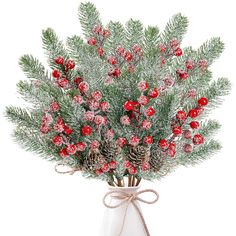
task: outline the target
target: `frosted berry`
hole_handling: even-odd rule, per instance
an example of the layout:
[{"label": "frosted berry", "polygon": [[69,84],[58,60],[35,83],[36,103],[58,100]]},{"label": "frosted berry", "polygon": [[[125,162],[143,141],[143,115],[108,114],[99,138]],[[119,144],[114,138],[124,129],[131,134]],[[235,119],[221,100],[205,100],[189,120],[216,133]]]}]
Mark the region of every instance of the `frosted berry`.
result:
[{"label": "frosted berry", "polygon": [[102,33],[103,37],[107,38],[108,37],[111,35],[110,31],[108,29],[104,29]]},{"label": "frosted berry", "polygon": [[140,138],[136,136],[132,136],[130,139],[129,143],[131,144],[129,145],[136,146],[139,144],[140,140]]},{"label": "frosted berry", "polygon": [[98,90],[94,91],[91,93],[92,98],[93,98],[97,101],[101,100],[102,98],[102,93]]},{"label": "frosted berry", "polygon": [[83,142],[78,142],[76,145],[78,151],[84,151],[86,149],[87,145]]},{"label": "frosted berry", "polygon": [[102,169],[98,169],[94,172],[99,176],[103,174],[103,173]]},{"label": "frosted berry", "polygon": [[179,40],[175,38],[170,41],[170,46],[175,49],[179,47]]},{"label": "frosted berry", "polygon": [[182,134],[182,128],[179,126],[177,126],[172,129],[173,134],[177,136]]},{"label": "frosted berry", "polygon": [[146,144],[151,145],[153,142],[153,137],[151,136],[145,136],[143,140],[144,144]]},{"label": "frosted berry", "polygon": [[135,54],[139,53],[141,50],[141,49],[140,45],[136,44],[134,46],[133,44],[132,50]]},{"label": "frosted berry", "polygon": [[104,117],[100,115],[96,115],[94,118],[94,123],[99,126],[100,126],[104,125],[105,121]]},{"label": "frosted berry", "polygon": [[66,149],[68,154],[72,154],[71,155],[76,153],[77,149],[76,145],[72,144],[68,145]]},{"label": "frosted berry", "polygon": [[68,60],[66,63],[66,68],[69,69],[73,69],[75,66],[75,62],[72,60]]},{"label": "frosted berry", "polygon": [[191,153],[193,149],[193,146],[190,144],[184,144],[183,149],[183,151],[187,153]]},{"label": "frosted berry", "polygon": [[146,81],[142,81],[138,83],[138,89],[141,91],[146,91],[148,88],[148,83]]},{"label": "frosted berry", "polygon": [[103,112],[107,112],[109,110],[109,106],[108,102],[106,102],[104,101],[100,103],[100,108]]},{"label": "frosted berry", "polygon": [[99,102],[93,99],[92,99],[88,101],[88,103],[90,110],[97,110],[98,109],[100,105]]},{"label": "frosted berry", "polygon": [[114,138],[115,134],[113,130],[112,129],[108,129],[105,133],[106,134],[104,134],[106,138],[111,140],[112,139]]},{"label": "frosted berry", "polygon": [[206,106],[208,103],[208,99],[204,97],[201,97],[198,101],[198,105],[201,106]]},{"label": "frosted berry", "polygon": [[164,44],[160,44],[159,47],[159,49],[161,53],[165,53],[166,51],[166,46]]},{"label": "frosted berry", "polygon": [[100,46],[97,50],[98,54],[100,57],[103,56],[104,52],[103,48],[101,47]]},{"label": "frosted berry", "polygon": [[67,148],[64,148],[60,150],[59,155],[63,158],[68,156],[69,155],[67,151]]},{"label": "frosted berry", "polygon": [[200,123],[197,121],[192,121],[191,123],[190,121],[190,126],[192,129],[196,129],[200,128]]},{"label": "frosted berry", "polygon": [[122,116],[120,119],[121,124],[126,125],[130,125],[130,120],[129,116],[125,115],[126,116]]},{"label": "frosted berry", "polygon": [[78,86],[83,80],[84,79],[78,76],[76,76],[73,81],[77,87],[78,87]]},{"label": "frosted berry", "polygon": [[116,58],[112,56],[110,56],[109,58],[108,56],[108,61],[111,65],[115,65],[117,62]]},{"label": "frosted berry", "polygon": [[176,48],[175,51],[175,55],[177,56],[181,56],[183,53],[181,48]]},{"label": "frosted berry", "polygon": [[121,137],[119,138],[118,138],[116,142],[117,142],[117,144],[121,147],[125,146],[127,144],[127,140],[125,138]]},{"label": "frosted berry", "polygon": [[196,134],[195,136],[194,134],[193,141],[194,145],[199,145],[203,143],[204,143],[204,137],[200,134]]},{"label": "frosted berry", "polygon": [[164,79],[164,83],[167,87],[171,87],[174,83],[174,80],[170,77],[168,77]]},{"label": "frosted berry", "polygon": [[56,102],[54,102],[50,104],[50,108],[52,112],[56,112],[60,109],[60,105]]},{"label": "frosted berry", "polygon": [[121,71],[120,68],[117,67],[117,68],[110,70],[108,74],[110,76],[119,77],[121,75]]},{"label": "frosted berry", "polygon": [[98,43],[97,42],[96,38],[89,38],[91,39],[87,39],[89,40],[87,41],[89,45],[94,46]]},{"label": "frosted berry", "polygon": [[86,101],[84,101],[82,96],[81,95],[77,95],[75,96],[74,96],[73,100],[80,105],[84,103]]},{"label": "frosted berry", "polygon": [[123,55],[125,51],[124,47],[120,46],[119,45],[116,49],[116,53],[119,55]]},{"label": "frosted berry", "polygon": [[196,109],[192,109],[188,112],[188,116],[192,118],[196,118],[198,115],[198,110]]},{"label": "frosted berry", "polygon": [[192,138],[192,134],[190,130],[185,130],[184,133],[184,137],[185,139],[189,139]]},{"label": "frosted berry", "polygon": [[108,163],[106,163],[101,167],[103,168],[101,168],[103,172],[108,172],[110,168]]},{"label": "frosted berry", "polygon": [[148,94],[149,97],[152,98],[156,98],[157,97],[159,93],[158,94],[158,90],[159,89],[155,88],[151,90],[150,90]]},{"label": "frosted berry", "polygon": [[176,117],[177,119],[182,121],[186,119],[187,116],[185,111],[181,110],[177,112]]},{"label": "frosted berry", "polygon": [[173,158],[176,154],[176,150],[170,149],[168,149],[167,148],[166,153],[168,156]]},{"label": "frosted berry", "polygon": [[149,108],[146,108],[145,112],[144,112],[146,116],[149,116],[150,117],[154,115],[155,114],[155,110],[151,107],[147,107]]},{"label": "frosted berry", "polygon": [[137,170],[136,167],[132,166],[128,169],[129,174],[133,175],[137,174]]},{"label": "frosted berry", "polygon": [[188,73],[186,71],[179,69],[175,72],[179,75],[178,76],[183,80],[186,80],[188,77]]},{"label": "frosted berry", "polygon": [[159,142],[159,146],[164,149],[168,148],[169,144],[167,140],[165,139],[161,139]]},{"label": "frosted berry", "polygon": [[134,110],[135,106],[134,107],[134,102],[132,101],[126,101],[123,106],[125,110],[129,111]]},{"label": "frosted berry", "polygon": [[187,97],[194,98],[196,95],[196,90],[194,89],[190,89],[192,90],[189,90],[187,94],[189,96]]},{"label": "frosted berry", "polygon": [[190,70],[192,70],[194,67],[194,61],[192,60],[187,60],[185,64],[187,69]]},{"label": "frosted berry", "polygon": [[46,124],[42,124],[40,128],[40,132],[44,134],[46,134],[52,129]]},{"label": "frosted berry", "polygon": [[198,64],[201,70],[203,70],[203,71],[207,69],[208,65],[208,64],[207,60],[203,59],[202,59],[200,60],[199,60]]},{"label": "frosted berry", "polygon": [[140,168],[142,171],[148,171],[150,168],[150,164],[147,162],[146,162],[142,164]]},{"label": "frosted berry", "polygon": [[139,104],[144,105],[148,104],[149,100],[149,98],[147,96],[141,95],[138,99]]},{"label": "frosted berry", "polygon": [[68,88],[69,86],[69,81],[64,77],[62,78],[57,80],[58,85],[63,88]]},{"label": "frosted berry", "polygon": [[152,125],[152,123],[148,120],[144,120],[142,123],[142,128],[146,130],[150,129]]},{"label": "frosted berry", "polygon": [[64,63],[64,58],[60,56],[59,56],[54,59],[55,63],[59,65],[63,65]]},{"label": "frosted berry", "polygon": [[86,82],[84,81],[80,83],[78,87],[79,89],[82,93],[86,93],[89,89],[89,84]]},{"label": "frosted berry", "polygon": [[109,163],[109,167],[112,169],[116,169],[117,165],[117,162],[116,161],[112,161]]},{"label": "frosted berry", "polygon": [[61,75],[60,71],[55,69],[52,73],[52,76],[57,79],[61,77]]},{"label": "frosted berry", "polygon": [[63,143],[63,138],[61,136],[57,135],[58,136],[54,136],[52,140],[53,143],[57,146],[61,146]]},{"label": "frosted berry", "polygon": [[128,160],[124,161],[124,168],[129,168],[133,165],[128,161],[126,161]]},{"label": "frosted berry", "polygon": [[86,126],[82,127],[81,131],[83,136],[88,136],[92,134],[92,128],[89,126]]},{"label": "frosted berry", "polygon": [[90,147],[90,148],[94,150],[94,149],[98,149],[100,145],[100,143],[96,140],[95,140],[91,142]]},{"label": "frosted berry", "polygon": [[133,58],[132,54],[130,52],[126,52],[124,56],[124,57],[126,61],[130,62]]},{"label": "frosted berry", "polygon": [[69,135],[73,133],[73,131],[70,127],[66,126],[64,126],[64,128],[63,132],[67,135]]}]

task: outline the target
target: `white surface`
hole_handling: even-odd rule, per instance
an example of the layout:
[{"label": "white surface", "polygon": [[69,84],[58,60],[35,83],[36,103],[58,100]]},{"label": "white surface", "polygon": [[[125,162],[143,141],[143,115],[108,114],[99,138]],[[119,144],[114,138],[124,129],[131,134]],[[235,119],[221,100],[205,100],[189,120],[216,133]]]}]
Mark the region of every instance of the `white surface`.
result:
[{"label": "white surface", "polygon": [[[6,105],[13,104],[20,104],[16,94],[15,84],[20,79],[25,78],[18,66],[18,59],[22,54],[30,53],[36,56],[44,62],[46,61],[41,48],[41,28],[52,27],[63,38],[70,35],[82,33],[77,18],[77,8],[80,1],[75,0],[67,1],[44,0],[38,1],[23,0],[17,1],[8,0],[1,3],[0,14],[0,27],[1,31],[0,48],[1,81],[0,104],[0,142],[0,155],[1,159],[0,180],[0,236],[15,236],[19,235],[30,236],[52,235],[63,236],[67,235],[74,236],[84,235],[89,236],[96,236],[100,226],[104,209],[102,198],[106,190],[106,184],[92,180],[86,180],[77,175],[71,176],[58,175],[53,171],[53,166],[34,155],[21,150],[18,146],[12,143],[10,136],[11,125],[2,118],[2,113]],[[154,206],[142,206],[152,236],[171,236],[175,235],[188,236],[210,235],[219,236],[225,235],[230,236],[236,236],[235,221],[236,217],[235,168],[236,164],[235,145],[235,102],[236,96],[234,90],[223,106],[214,113],[214,117],[218,119],[223,125],[219,136],[224,147],[220,153],[210,160],[196,167],[190,168],[181,168],[160,182],[143,184],[144,186],[155,188],[160,194],[160,201]],[[124,22],[131,17],[142,20],[145,25],[157,25],[162,29],[167,21],[173,14],[181,12],[188,16],[190,22],[188,32],[183,42],[184,46],[191,45],[197,47],[206,40],[213,36],[220,36],[226,44],[226,49],[221,57],[212,67],[215,77],[225,76],[230,78],[234,82],[236,76],[235,65],[236,44],[235,39],[235,9],[233,5],[234,1],[179,0],[115,1],[94,0],[101,13],[104,23],[111,19]]]}]

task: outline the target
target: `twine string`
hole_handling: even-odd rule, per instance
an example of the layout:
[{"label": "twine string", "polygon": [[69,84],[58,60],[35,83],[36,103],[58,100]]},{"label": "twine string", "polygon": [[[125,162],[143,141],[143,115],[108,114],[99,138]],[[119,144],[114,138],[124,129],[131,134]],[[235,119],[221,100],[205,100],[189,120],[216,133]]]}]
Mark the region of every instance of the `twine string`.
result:
[{"label": "twine string", "polygon": [[[130,204],[132,204],[138,213],[140,217],[145,230],[147,236],[150,236],[150,234],[146,223],[143,215],[140,209],[137,204],[137,201],[142,202],[148,204],[153,204],[157,202],[159,198],[159,194],[154,190],[150,189],[145,189],[147,190],[143,190],[136,193],[127,193],[123,191],[118,191],[116,190],[106,193],[103,199],[103,203],[106,207],[111,209],[118,208],[126,204],[125,212],[123,218],[121,228],[119,233],[118,236],[121,236],[122,233],[124,228],[126,216],[127,216],[127,211]],[[146,200],[141,197],[140,196],[144,193],[153,193],[156,197],[152,200]],[[110,196],[111,198],[115,198],[120,200],[121,201],[116,204],[108,204],[106,200]]]}]

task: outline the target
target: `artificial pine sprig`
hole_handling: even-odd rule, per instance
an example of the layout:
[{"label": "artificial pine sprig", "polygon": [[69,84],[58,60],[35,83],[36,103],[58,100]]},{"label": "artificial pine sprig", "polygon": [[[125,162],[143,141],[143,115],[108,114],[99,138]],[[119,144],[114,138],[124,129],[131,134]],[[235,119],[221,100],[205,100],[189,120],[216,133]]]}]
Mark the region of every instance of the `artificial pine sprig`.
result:
[{"label": "artificial pine sprig", "polygon": [[66,47],[51,28],[44,30],[42,35],[43,47],[48,58],[50,70],[48,72],[37,59],[30,55],[22,56],[19,63],[29,80],[21,81],[17,84],[18,91],[24,100],[31,104],[27,109],[8,106],[5,113],[9,120],[17,125],[13,136],[22,146],[62,165],[66,165],[72,168],[72,172],[81,171],[84,176],[104,180],[113,186],[124,186],[126,177],[128,186],[139,185],[142,179],[159,179],[172,171],[179,165],[194,165],[206,159],[221,148],[220,144],[211,138],[220,127],[217,121],[211,120],[204,120],[210,111],[222,103],[222,98],[229,93],[231,85],[228,79],[222,78],[213,81],[210,66],[214,61],[222,53],[224,46],[219,38],[213,38],[206,42],[197,51],[190,47],[186,48],[181,48],[181,42],[187,29],[188,19],[180,14],[175,15],[168,23],[164,31],[160,33],[158,27],[149,26],[145,29],[141,22],[133,19],[129,20],[125,26],[118,22],[110,22],[107,26],[103,26],[98,11],[92,3],[82,3],[79,8],[79,17],[84,34],[85,40],[77,35],[67,38]]}]

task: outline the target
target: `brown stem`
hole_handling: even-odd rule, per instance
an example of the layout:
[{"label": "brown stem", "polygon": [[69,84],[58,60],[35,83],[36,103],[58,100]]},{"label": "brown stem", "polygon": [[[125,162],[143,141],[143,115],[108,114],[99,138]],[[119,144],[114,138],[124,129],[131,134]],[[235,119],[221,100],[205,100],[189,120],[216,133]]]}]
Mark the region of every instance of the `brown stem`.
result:
[{"label": "brown stem", "polygon": [[131,187],[132,180],[132,176],[129,175],[128,178],[128,187]]},{"label": "brown stem", "polygon": [[117,177],[118,187],[122,187],[122,180],[118,178]]},{"label": "brown stem", "polygon": [[132,186],[135,186],[135,179],[136,179],[134,175],[132,181]]},{"label": "brown stem", "polygon": [[137,181],[135,186],[138,186],[140,183],[142,179],[143,178],[137,178]]}]

